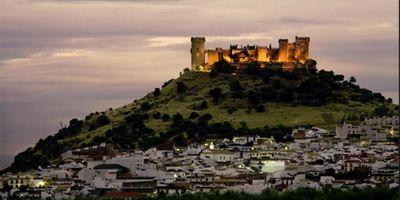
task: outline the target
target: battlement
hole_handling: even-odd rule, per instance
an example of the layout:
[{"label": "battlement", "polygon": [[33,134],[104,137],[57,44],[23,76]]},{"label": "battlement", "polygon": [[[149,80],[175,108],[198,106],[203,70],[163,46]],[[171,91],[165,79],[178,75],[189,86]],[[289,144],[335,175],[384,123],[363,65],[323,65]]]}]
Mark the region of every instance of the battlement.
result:
[{"label": "battlement", "polygon": [[269,47],[254,45],[239,46],[236,44],[231,44],[227,50],[220,47],[214,49],[204,49],[206,39],[203,37],[191,37],[192,46],[191,51],[192,59],[192,70],[197,71],[210,71],[214,63],[223,60],[239,68],[242,66],[252,62],[269,63],[276,63],[281,65],[286,70],[293,70],[295,66],[299,66],[309,59],[309,47],[310,37],[302,37],[296,36],[294,43],[289,43],[288,39],[278,39],[279,47],[273,49],[270,43]]},{"label": "battlement", "polygon": [[206,38],[205,40],[205,37],[191,37],[191,42],[201,41],[205,42]]}]

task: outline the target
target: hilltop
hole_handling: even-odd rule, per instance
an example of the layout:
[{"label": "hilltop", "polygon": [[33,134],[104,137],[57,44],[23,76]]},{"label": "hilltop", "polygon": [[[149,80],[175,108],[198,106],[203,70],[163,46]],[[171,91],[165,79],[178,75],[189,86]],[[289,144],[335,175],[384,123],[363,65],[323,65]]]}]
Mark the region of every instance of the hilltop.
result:
[{"label": "hilltop", "polygon": [[121,149],[127,149],[140,148],[145,149],[156,146],[184,146],[196,141],[200,142],[208,138],[230,137],[234,135],[257,134],[264,136],[272,136],[279,141],[291,140],[290,135],[291,128],[298,126],[316,126],[331,130],[338,124],[346,120],[357,121],[373,115],[390,115],[399,107],[391,103],[391,99],[386,99],[380,94],[357,86],[355,77],[345,80],[343,75],[337,75],[330,71],[316,70],[316,61],[306,62],[307,68],[290,72],[271,66],[262,69],[255,63],[248,66],[245,71],[238,73],[233,71],[223,61],[215,63],[214,70],[209,73],[192,71],[185,69],[178,78],[169,80],[142,98],[119,108],[89,114],[83,119],[71,119],[68,126],[59,130],[56,134],[39,140],[36,145],[17,155],[13,163],[6,171],[22,171],[59,162],[60,154],[70,149],[93,145],[105,142],[114,144]]}]

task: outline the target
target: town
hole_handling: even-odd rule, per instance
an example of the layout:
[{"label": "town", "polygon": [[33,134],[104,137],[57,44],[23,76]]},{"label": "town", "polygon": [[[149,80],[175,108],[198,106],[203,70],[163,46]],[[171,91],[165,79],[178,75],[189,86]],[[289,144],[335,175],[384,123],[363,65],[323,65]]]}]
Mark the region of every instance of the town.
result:
[{"label": "town", "polygon": [[116,197],[130,199],[146,195],[169,194],[180,194],[184,193],[234,190],[232,191],[260,192],[268,188],[280,191],[305,187],[317,189],[330,188],[346,189],[385,186],[392,188],[400,186],[397,181],[399,177],[398,165],[399,161],[398,148],[394,138],[399,138],[399,116],[368,118],[358,124],[343,123],[337,126],[335,132],[316,127],[300,127],[292,129],[292,142],[276,142],[273,137],[261,137],[257,135],[250,135],[216,139],[208,139],[201,143],[193,143],[186,147],[162,147],[146,149],[133,149],[129,151],[122,151],[109,144],[104,143],[95,146],[67,151],[61,155],[60,162],[50,166],[42,166],[35,170],[24,172],[3,174],[0,178],[1,195],[3,199],[10,197],[48,199],[66,199],[81,196],[103,196],[111,198]]}]

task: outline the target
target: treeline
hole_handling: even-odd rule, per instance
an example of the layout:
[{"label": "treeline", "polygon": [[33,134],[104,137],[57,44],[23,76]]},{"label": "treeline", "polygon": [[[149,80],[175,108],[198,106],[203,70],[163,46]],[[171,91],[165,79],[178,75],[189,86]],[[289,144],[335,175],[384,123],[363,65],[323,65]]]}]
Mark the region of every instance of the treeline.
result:
[{"label": "treeline", "polygon": [[294,104],[298,104],[312,106],[319,106],[324,105],[330,102],[347,104],[350,101],[358,101],[364,103],[369,102],[392,103],[392,99],[387,99],[380,93],[374,93],[367,89],[361,88],[356,84],[356,79],[351,76],[349,80],[345,80],[343,75],[334,74],[332,71],[316,70],[316,61],[311,60],[304,64],[305,68],[296,68],[293,72],[289,71],[284,71],[280,66],[272,66],[261,68],[258,62],[251,63],[242,70],[238,72],[235,67],[223,60],[213,64],[213,69],[210,73],[210,77],[216,77],[219,73],[226,74],[237,73],[263,79],[264,85],[253,88],[243,88],[239,80],[232,84],[231,91],[231,97],[236,98],[248,98],[250,103],[255,104],[264,103],[268,101],[279,102],[290,102]]},{"label": "treeline", "polygon": [[[117,126],[107,131],[105,136],[98,136],[92,141],[93,145],[103,143],[103,142],[115,144],[122,149],[138,148],[147,149],[155,146],[167,144],[184,147],[193,142],[201,142],[208,138],[232,138],[233,136],[250,135],[259,135],[262,137],[274,137],[275,140],[282,142],[291,141],[291,135],[290,135],[292,127],[286,127],[282,125],[274,127],[270,127],[266,126],[262,128],[258,128],[252,129],[248,128],[246,122],[241,122],[239,127],[235,128],[229,121],[221,122],[216,122],[210,123],[210,120],[214,117],[208,113],[201,115],[193,111],[189,116],[185,117],[181,114],[177,113],[171,116],[167,114],[155,113],[151,116],[146,113],[137,113],[129,115],[125,118],[126,123]],[[145,122],[148,120],[160,120],[171,123],[170,124],[167,130],[156,134],[153,129],[146,127]]]}]

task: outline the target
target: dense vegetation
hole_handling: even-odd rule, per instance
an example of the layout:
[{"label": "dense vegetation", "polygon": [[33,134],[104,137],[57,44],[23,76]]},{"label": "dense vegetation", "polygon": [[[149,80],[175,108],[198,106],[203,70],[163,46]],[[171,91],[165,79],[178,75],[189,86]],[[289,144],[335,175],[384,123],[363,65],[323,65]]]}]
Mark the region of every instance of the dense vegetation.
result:
[{"label": "dense vegetation", "polygon": [[230,137],[237,135],[256,134],[267,137],[272,136],[278,141],[290,141],[290,129],[297,126],[318,126],[332,130],[336,124],[346,121],[360,121],[366,117],[375,116],[393,115],[398,107],[379,93],[374,93],[357,85],[354,77],[345,80],[343,75],[338,75],[333,72],[315,69],[316,62],[312,60],[306,63],[307,69],[298,69],[293,72],[282,71],[278,66],[269,66],[265,68],[260,68],[257,63],[252,63],[244,70],[237,74],[228,63],[220,62],[216,63],[212,72],[208,73],[185,71],[178,79],[165,82],[161,88],[157,88],[143,98],[132,103],[119,108],[89,114],[84,120],[72,119],[67,127],[60,129],[56,134],[40,140],[36,145],[17,155],[12,165],[5,171],[21,171],[57,163],[61,153],[69,149],[77,148],[99,144],[103,142],[111,143],[122,149],[137,148],[145,149],[156,146],[183,146],[196,141],[200,142],[207,138],[215,138]]},{"label": "dense vegetation", "polygon": [[[142,200],[351,200],[377,200],[375,199],[394,200],[399,199],[400,195],[397,189],[377,188],[358,189],[348,190],[338,190],[332,189],[322,190],[318,190],[307,188],[301,188],[296,190],[289,190],[282,192],[278,192],[274,190],[268,189],[260,193],[232,192],[234,191],[221,192],[199,193],[191,193],[180,195],[161,195],[154,197],[144,197],[138,199]],[[97,199],[99,198],[81,198],[82,200]]]},{"label": "dense vegetation", "polygon": [[[258,62],[252,63],[244,69],[242,73],[246,74],[255,78],[259,77],[263,80],[264,84],[251,90],[247,91],[241,86],[238,80],[232,82],[231,86],[232,98],[248,98],[251,104],[256,104],[269,101],[282,102],[290,102],[295,104],[299,104],[311,106],[319,106],[324,105],[330,102],[341,103],[347,104],[350,101],[357,101],[365,103],[370,102],[379,102],[383,103],[387,102],[391,103],[391,99],[386,100],[380,93],[374,93],[367,89],[360,88],[356,83],[356,79],[352,77],[348,80],[344,80],[344,76],[335,74],[331,71],[320,70],[316,71],[316,62],[312,60],[306,63],[306,67],[297,69],[293,72],[285,71],[280,67],[272,66],[261,68]],[[230,64],[223,60],[214,64],[213,72],[209,76],[216,77],[219,73],[228,74],[235,74],[234,67],[229,65]]]}]

